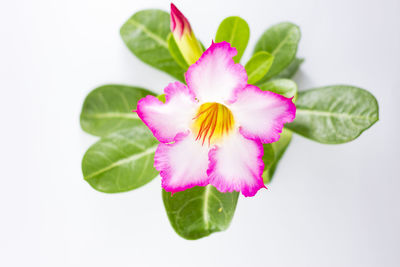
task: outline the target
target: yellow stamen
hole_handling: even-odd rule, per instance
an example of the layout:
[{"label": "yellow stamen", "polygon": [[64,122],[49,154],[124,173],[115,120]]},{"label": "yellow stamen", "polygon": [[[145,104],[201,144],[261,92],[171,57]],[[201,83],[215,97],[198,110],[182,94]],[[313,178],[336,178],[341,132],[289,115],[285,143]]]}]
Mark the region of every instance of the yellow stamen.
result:
[{"label": "yellow stamen", "polygon": [[194,118],[193,129],[196,135],[196,140],[200,140],[204,144],[205,140],[208,139],[208,145],[214,143],[226,135],[233,129],[234,123],[234,119],[232,113],[225,105],[217,103],[206,103],[201,105]]}]

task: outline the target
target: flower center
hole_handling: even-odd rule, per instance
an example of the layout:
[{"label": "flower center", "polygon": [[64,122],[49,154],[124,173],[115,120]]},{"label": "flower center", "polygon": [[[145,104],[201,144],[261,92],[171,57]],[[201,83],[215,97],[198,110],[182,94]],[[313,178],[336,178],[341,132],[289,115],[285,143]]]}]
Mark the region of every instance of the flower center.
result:
[{"label": "flower center", "polygon": [[228,109],[225,105],[217,103],[204,103],[199,108],[196,115],[193,119],[194,121],[193,126],[193,130],[196,135],[197,133],[196,140],[200,140],[204,144],[205,140],[208,139],[208,144],[214,143],[224,136],[228,134],[233,128],[234,124],[234,120],[232,112]]}]

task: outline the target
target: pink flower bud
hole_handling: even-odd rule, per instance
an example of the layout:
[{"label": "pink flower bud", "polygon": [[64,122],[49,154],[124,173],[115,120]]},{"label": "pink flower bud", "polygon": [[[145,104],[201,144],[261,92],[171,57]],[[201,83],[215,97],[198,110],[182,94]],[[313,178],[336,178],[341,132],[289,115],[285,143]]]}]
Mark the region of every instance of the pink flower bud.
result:
[{"label": "pink flower bud", "polygon": [[177,9],[175,5],[171,3],[170,28],[176,43],[183,57],[188,64],[191,65],[199,59],[203,52],[203,50],[200,44],[196,38],[192,30],[189,22],[185,16]]},{"label": "pink flower bud", "polygon": [[172,33],[173,33],[175,38],[182,38],[183,34],[191,34],[192,32],[190,24],[186,17],[179,11],[173,3],[171,3],[170,27]]}]

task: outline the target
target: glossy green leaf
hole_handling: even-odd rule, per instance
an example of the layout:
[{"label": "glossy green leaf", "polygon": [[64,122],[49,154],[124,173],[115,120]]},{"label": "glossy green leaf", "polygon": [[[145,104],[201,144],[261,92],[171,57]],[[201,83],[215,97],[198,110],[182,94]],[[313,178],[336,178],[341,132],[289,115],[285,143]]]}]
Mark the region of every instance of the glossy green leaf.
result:
[{"label": "glossy green leaf", "polygon": [[82,161],[82,170],[85,180],[95,189],[102,192],[109,193],[125,192],[139,187],[149,182],[159,174],[153,167],[153,159],[158,143],[146,126],[142,125],[138,125],[131,128],[121,130],[113,133],[108,136],[101,139],[89,148],[85,154]]},{"label": "glossy green leaf", "polygon": [[83,105],[80,117],[81,126],[84,131],[97,136],[103,136],[116,131],[134,126],[142,123],[136,113],[131,111],[136,109],[137,101],[139,100],[147,95],[153,95],[150,91],[141,88],[121,85],[104,85],[93,90],[86,98]]},{"label": "glossy green leaf", "polygon": [[171,75],[181,81],[184,81],[184,75],[185,70],[177,64],[171,55],[168,48],[167,38],[170,31],[170,18],[168,13],[164,11],[155,9],[149,9],[137,12],[121,27],[120,32],[122,38],[129,49],[141,60],[146,63]]},{"label": "glossy green leaf", "polygon": [[289,145],[292,138],[292,132],[284,127],[280,138],[277,142],[269,144],[263,144],[264,150],[264,154],[263,159],[265,166],[264,171],[262,175],[264,183],[267,184],[271,182],[276,169],[278,164],[284,153]]},{"label": "glossy green leaf", "polygon": [[272,80],[258,86],[261,90],[270,91],[284,96],[285,97],[289,98],[293,97],[293,102],[295,102],[297,97],[298,92],[298,88],[295,82],[291,80],[287,79],[275,79],[277,80]]},{"label": "glossy green leaf", "polygon": [[202,49],[202,51],[205,51],[206,49],[203,43],[199,41],[200,45]]},{"label": "glossy green leaf", "polygon": [[162,95],[158,95],[157,98],[159,100],[164,103],[166,102],[166,95],[164,94],[160,94]]},{"label": "glossy green leaf", "polygon": [[303,58],[295,58],[286,68],[277,75],[272,78],[276,79],[280,79],[284,78],[289,79],[293,77],[296,74],[304,60]]},{"label": "glossy green leaf", "polygon": [[222,231],[228,228],[234,214],[239,195],[237,192],[229,193],[222,193],[210,185],[203,187],[196,187],[172,194],[162,189],[162,196],[167,214],[171,224],[175,231],[181,236],[186,239],[198,239],[209,235],[215,232]]},{"label": "glossy green leaf", "polygon": [[355,139],[365,130],[372,126],[379,118],[378,104],[374,96],[367,91],[356,87],[341,85],[337,85],[313,89],[299,93],[296,103],[297,110],[294,122],[286,125],[291,130],[310,139],[323,143],[334,144],[344,143]]},{"label": "glossy green leaf", "polygon": [[265,51],[269,53],[274,56],[274,60],[270,70],[267,74],[261,81],[265,81],[278,74],[288,66],[294,59],[296,55],[297,49],[301,34],[299,27],[294,24],[288,22],[284,22],[273,26],[266,30],[261,37],[257,43],[255,47],[254,53],[261,51]]},{"label": "glossy green leaf", "polygon": [[216,35],[215,42],[220,42],[225,41],[231,44],[231,46],[236,48],[238,53],[234,58],[235,63],[239,63],[242,56],[247,46],[250,34],[249,26],[245,20],[241,18],[236,16],[231,16],[233,17],[228,17],[224,19],[221,23],[219,27]]},{"label": "glossy green leaf", "polygon": [[181,66],[182,69],[187,70],[189,66],[183,56],[179,49],[173,36],[172,33],[170,33],[167,38],[168,48],[171,55],[179,66]]},{"label": "glossy green leaf", "polygon": [[274,165],[275,159],[275,153],[273,147],[271,143],[267,144],[263,144],[264,153],[262,158],[264,162],[264,170],[262,176],[264,183],[266,184],[270,182],[269,173],[269,169]]},{"label": "glossy green leaf", "polygon": [[251,59],[246,63],[245,67],[248,77],[248,83],[250,84],[254,84],[258,81],[264,77],[269,70],[272,65],[274,57],[269,53],[264,51],[260,51],[260,52],[255,53]]}]

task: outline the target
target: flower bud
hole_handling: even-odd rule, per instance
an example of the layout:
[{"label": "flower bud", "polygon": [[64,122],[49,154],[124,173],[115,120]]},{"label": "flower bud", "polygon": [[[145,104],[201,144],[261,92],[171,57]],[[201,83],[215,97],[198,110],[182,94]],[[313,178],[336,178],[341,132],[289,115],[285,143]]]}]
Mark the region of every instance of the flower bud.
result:
[{"label": "flower bud", "polygon": [[194,35],[189,22],[183,14],[176,8],[174,4],[171,3],[170,25],[171,31],[179,49],[186,62],[190,65],[194,63],[199,59],[203,52],[202,48],[200,44]]}]

